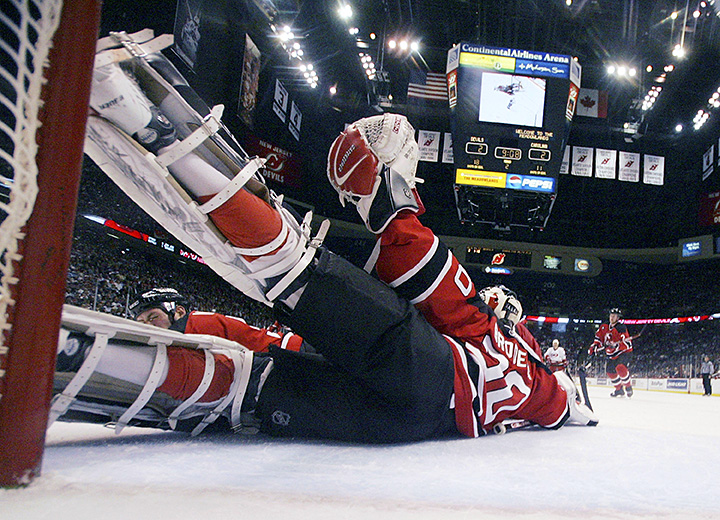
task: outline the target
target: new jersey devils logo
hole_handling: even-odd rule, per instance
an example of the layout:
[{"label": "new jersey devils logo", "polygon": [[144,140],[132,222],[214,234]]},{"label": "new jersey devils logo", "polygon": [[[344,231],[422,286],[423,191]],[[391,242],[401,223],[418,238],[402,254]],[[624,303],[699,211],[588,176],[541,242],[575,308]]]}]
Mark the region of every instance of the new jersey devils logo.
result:
[{"label": "new jersey devils logo", "polygon": [[266,156],[266,160],[265,168],[271,171],[278,172],[283,169],[285,160],[286,158],[274,153],[270,153]]},{"label": "new jersey devils logo", "polygon": [[500,265],[504,263],[505,258],[505,254],[503,253],[496,253],[493,257],[491,261],[491,265]]}]

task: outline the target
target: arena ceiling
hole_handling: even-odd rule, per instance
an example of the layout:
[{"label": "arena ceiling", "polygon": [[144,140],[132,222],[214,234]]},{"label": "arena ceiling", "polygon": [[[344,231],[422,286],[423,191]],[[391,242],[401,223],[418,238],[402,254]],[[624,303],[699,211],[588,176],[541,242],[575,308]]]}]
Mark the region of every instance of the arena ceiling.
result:
[{"label": "arena ceiling", "polygon": [[[583,69],[582,86],[608,92],[609,125],[620,132],[627,121],[639,124],[638,132],[672,137],[679,122],[689,129],[698,110],[708,108],[708,100],[720,84],[720,36],[718,10],[713,1],[631,0],[575,0],[568,6],[565,0],[335,0],[326,2],[281,0],[274,2],[251,0],[257,4],[276,5],[275,21],[290,24],[316,65],[322,87],[337,86],[338,100],[373,101],[372,94],[377,85],[367,81],[358,58],[358,51],[370,53],[378,70],[385,73],[393,99],[400,104],[404,99],[410,70],[417,69],[443,72],[448,48],[461,40],[494,46],[568,54],[577,58]],[[403,37],[420,43],[420,50],[412,53],[392,51],[387,46],[390,39]],[[652,110],[641,111],[642,101],[654,84],[663,88]],[[636,70],[634,77],[607,74],[607,65]],[[339,5],[351,4],[353,16],[343,21],[338,14]],[[674,68],[661,83],[656,82],[669,64]],[[679,44],[684,51],[685,57],[673,56],[673,51]],[[355,36],[348,32],[357,27]]]}]

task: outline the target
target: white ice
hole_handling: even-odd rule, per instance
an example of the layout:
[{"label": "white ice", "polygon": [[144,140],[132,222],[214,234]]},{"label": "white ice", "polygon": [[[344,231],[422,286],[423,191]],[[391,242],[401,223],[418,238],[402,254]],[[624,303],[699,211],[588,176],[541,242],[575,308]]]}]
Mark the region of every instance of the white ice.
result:
[{"label": "white ice", "polygon": [[637,391],[632,399],[611,399],[607,387],[590,388],[591,401],[602,422],[596,428],[566,427],[559,431],[517,430],[500,436],[388,446],[361,446],[336,443],[278,440],[265,437],[207,436],[193,439],[180,433],[127,429],[117,436],[109,429],[94,425],[57,423],[49,429],[42,473],[27,489],[0,490],[0,519],[12,520],[263,519],[469,519],[538,520],[551,519],[697,519],[720,518],[717,487],[720,464],[720,398],[695,395]]}]

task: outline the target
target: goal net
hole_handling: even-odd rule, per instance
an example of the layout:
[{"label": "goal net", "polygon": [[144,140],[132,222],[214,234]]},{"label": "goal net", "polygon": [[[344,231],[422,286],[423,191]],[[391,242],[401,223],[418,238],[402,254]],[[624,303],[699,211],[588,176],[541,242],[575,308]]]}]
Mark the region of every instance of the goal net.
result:
[{"label": "goal net", "polygon": [[0,10],[0,486],[16,486],[29,483],[40,471],[54,367],[82,158],[83,139],[100,8],[98,0],[2,0]]}]

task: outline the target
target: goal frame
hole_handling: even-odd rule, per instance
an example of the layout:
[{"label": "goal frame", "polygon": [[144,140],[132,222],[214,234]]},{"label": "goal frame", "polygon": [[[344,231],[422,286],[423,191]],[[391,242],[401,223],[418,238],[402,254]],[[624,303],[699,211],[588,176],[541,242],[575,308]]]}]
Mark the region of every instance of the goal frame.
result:
[{"label": "goal frame", "polygon": [[100,0],[64,0],[59,25],[54,35],[44,76],[47,80],[42,91],[43,104],[39,114],[41,126],[37,134],[38,152],[36,157],[38,190],[32,213],[23,230],[25,236],[19,245],[20,260],[15,263],[15,276],[18,280],[12,290],[12,304],[8,306],[7,321],[11,326],[5,333],[7,351],[0,354],[0,370],[5,370],[0,382],[0,487],[13,487],[27,485],[40,474],[51,397],[58,337],[64,297],[82,164],[84,137],[95,49],[99,29],[101,8]]}]

